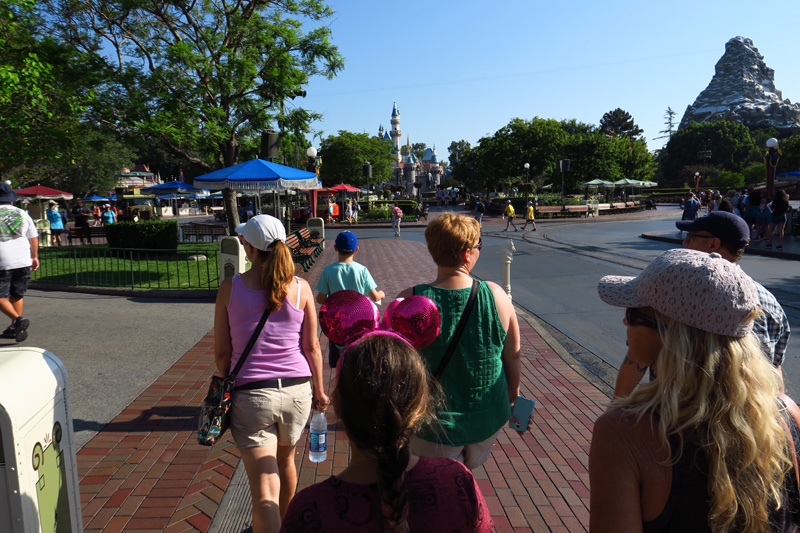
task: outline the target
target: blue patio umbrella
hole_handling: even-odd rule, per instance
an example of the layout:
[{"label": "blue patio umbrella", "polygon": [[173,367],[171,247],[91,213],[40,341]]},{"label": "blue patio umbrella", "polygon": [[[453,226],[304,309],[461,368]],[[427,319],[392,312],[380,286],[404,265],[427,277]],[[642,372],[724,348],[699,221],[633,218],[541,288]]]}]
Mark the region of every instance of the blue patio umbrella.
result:
[{"label": "blue patio umbrella", "polygon": [[195,178],[195,183],[212,190],[217,190],[228,188],[243,192],[255,192],[267,190],[274,190],[281,191],[291,189],[315,189],[320,188],[317,176],[314,172],[310,172],[259,159],[255,159],[250,161],[212,172]]},{"label": "blue patio umbrella", "polygon": [[800,180],[800,170],[794,170],[796,171],[791,171],[779,174],[778,175],[777,177],[780,178],[792,180]]},{"label": "blue patio umbrella", "polygon": [[93,195],[80,199],[83,201],[90,201],[94,202],[101,201],[106,201],[109,199],[108,198],[95,195]]},{"label": "blue patio umbrella", "polygon": [[162,192],[166,194],[186,194],[184,193],[200,194],[205,193],[204,189],[199,188],[178,180],[142,188],[141,190],[145,192],[151,192],[156,194]]}]

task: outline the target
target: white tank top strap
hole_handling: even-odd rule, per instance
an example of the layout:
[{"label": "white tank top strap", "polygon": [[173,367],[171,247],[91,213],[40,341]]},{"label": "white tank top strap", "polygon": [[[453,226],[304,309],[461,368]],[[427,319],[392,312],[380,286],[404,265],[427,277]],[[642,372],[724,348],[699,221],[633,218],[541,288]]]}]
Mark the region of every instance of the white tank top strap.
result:
[{"label": "white tank top strap", "polygon": [[301,291],[300,278],[296,276],[295,277],[297,281],[297,295],[295,308],[300,309],[301,293]]}]

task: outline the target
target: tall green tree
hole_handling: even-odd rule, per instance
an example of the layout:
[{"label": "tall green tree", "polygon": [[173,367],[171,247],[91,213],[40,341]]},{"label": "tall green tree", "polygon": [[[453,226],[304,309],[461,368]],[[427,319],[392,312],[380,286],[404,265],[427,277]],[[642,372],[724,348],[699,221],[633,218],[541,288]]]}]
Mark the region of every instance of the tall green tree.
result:
[{"label": "tall green tree", "polygon": [[[795,135],[788,138],[781,140],[779,144],[779,149],[782,154],[778,164],[778,173],[800,170],[800,135]],[[762,173],[762,177],[766,174]]]},{"label": "tall green tree", "polygon": [[599,123],[599,128],[602,132],[613,135],[634,138],[638,138],[644,131],[636,125],[631,115],[620,108],[617,108],[604,114]]},{"label": "tall green tree", "polygon": [[458,141],[452,141],[448,148],[448,159],[451,167],[455,167],[460,158],[461,154],[465,154],[471,147],[470,142],[463,140]]},{"label": "tall green tree", "polygon": [[[752,163],[758,162],[761,156],[748,128],[741,123],[729,121],[718,121],[707,123],[692,123],[674,133],[666,148],[666,155],[660,158],[661,172],[668,185],[679,185],[681,169],[691,165],[705,164],[721,170],[740,172]],[[710,158],[704,158],[704,152],[710,151]]]},{"label": "tall green tree", "polygon": [[676,112],[669,107],[668,107],[664,114],[665,124],[665,129],[658,132],[664,134],[654,139],[671,139],[672,136],[675,130]]},{"label": "tall green tree", "polygon": [[[319,152],[323,162],[320,168],[320,178],[324,186],[328,187],[343,183],[358,186],[362,186],[390,181],[393,175],[393,166],[394,156],[391,150],[392,146],[390,142],[364,133],[359,134],[346,131],[339,131],[337,135],[329,136],[322,141]],[[366,160],[372,165],[372,180],[362,176],[362,168]]]},{"label": "tall green tree", "polygon": [[316,0],[297,0],[282,2],[259,0],[226,3],[135,0],[47,0],[41,4],[52,23],[54,33],[78,49],[102,58],[114,66],[114,74],[93,110],[93,119],[115,126],[121,130],[158,138],[173,152],[206,171],[235,164],[239,161],[243,138],[251,144],[267,126],[298,134],[307,133],[310,123],[321,115],[297,106],[310,77],[317,75],[332,79],[343,67],[343,58],[331,41],[331,33],[326,21],[334,14],[327,5]]}]

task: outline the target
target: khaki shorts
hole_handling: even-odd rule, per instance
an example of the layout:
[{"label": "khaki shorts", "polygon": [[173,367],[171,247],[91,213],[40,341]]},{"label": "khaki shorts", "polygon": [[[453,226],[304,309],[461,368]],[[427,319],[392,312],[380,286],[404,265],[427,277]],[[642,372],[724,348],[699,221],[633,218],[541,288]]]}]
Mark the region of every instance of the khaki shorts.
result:
[{"label": "khaki shorts", "polygon": [[492,447],[502,429],[484,441],[463,446],[453,446],[427,441],[414,436],[410,439],[410,448],[412,453],[416,455],[430,457],[441,457],[450,458],[462,462],[468,469],[473,470],[482,465],[491,454]]},{"label": "khaki shorts", "polygon": [[293,446],[298,442],[309,417],[312,403],[312,390],[310,380],[307,382],[287,387],[234,391],[231,415],[231,433],[237,448],[252,448],[272,445]]}]

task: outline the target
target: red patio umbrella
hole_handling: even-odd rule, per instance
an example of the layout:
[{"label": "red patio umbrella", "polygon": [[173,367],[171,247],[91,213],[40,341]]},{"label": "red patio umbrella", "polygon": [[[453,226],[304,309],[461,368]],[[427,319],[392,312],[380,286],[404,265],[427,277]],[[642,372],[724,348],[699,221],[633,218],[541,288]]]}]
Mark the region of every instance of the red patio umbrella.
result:
[{"label": "red patio umbrella", "polygon": [[361,190],[357,187],[354,187],[346,184],[340,184],[326,189],[330,191],[341,192],[357,192]]},{"label": "red patio umbrella", "polygon": [[18,196],[41,200],[60,199],[65,199],[69,200],[73,198],[73,194],[52,188],[39,185],[37,185],[21,189],[15,191]]}]

